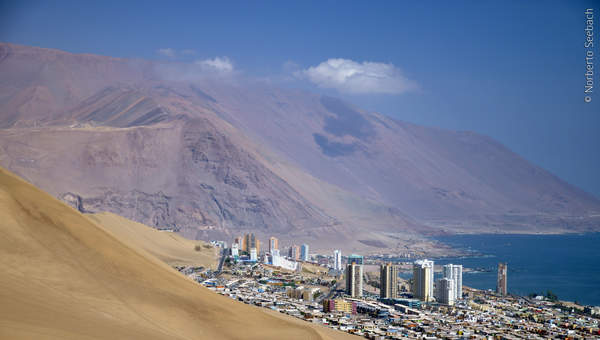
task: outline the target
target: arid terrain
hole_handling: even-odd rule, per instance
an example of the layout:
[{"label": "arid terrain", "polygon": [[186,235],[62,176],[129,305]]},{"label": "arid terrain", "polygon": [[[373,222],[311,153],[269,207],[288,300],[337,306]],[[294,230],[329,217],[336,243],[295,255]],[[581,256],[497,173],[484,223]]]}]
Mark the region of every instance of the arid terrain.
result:
[{"label": "arid terrain", "polygon": [[[84,215],[5,170],[0,168],[0,299],[0,339],[264,339],[347,339],[349,335],[237,302],[214,293],[183,276],[152,254],[174,256],[173,240],[180,242],[178,238],[166,241],[152,232],[137,231],[143,239],[132,243],[127,231],[119,230],[114,234],[93,221],[108,225],[119,224],[118,229],[128,228],[143,229],[141,225],[132,225],[118,217],[104,214],[90,217]],[[182,242],[183,247],[176,256],[180,259],[191,259],[188,246]],[[150,243],[152,252],[143,250]]]},{"label": "arid terrain", "polygon": [[106,231],[113,234],[120,240],[130,245],[135,245],[171,266],[200,266],[213,269],[217,268],[217,258],[219,255],[218,249],[207,243],[202,241],[195,241],[187,239],[173,232],[167,231],[162,231],[146,226],[142,224],[111,213],[98,213],[85,215]]},{"label": "arid terrain", "polygon": [[430,235],[444,233],[555,233],[597,231],[600,226],[600,200],[520,157],[491,138],[471,132],[453,131],[419,126],[361,110],[338,99],[244,78],[214,78],[187,64],[123,59],[0,43],[0,164],[83,212],[111,212],[156,228],[172,229],[191,239],[230,239],[249,230],[263,238],[273,235],[285,242],[309,242],[314,249],[344,248],[348,251],[380,251],[384,249],[404,249]]}]

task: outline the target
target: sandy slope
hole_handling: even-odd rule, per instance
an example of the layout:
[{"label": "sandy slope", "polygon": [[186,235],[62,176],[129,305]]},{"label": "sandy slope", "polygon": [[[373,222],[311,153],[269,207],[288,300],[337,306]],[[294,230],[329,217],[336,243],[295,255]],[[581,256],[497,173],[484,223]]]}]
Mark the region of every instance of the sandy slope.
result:
[{"label": "sandy slope", "polygon": [[[175,233],[160,231],[142,224],[109,212],[90,214],[85,215],[104,229],[115,235],[119,240],[128,244],[137,246],[170,265],[204,266],[215,269],[217,264],[217,250],[213,248],[208,249],[204,247],[208,243],[201,241],[195,241],[184,238]],[[196,246],[200,246],[199,250],[196,250]]]},{"label": "sandy slope", "polygon": [[135,246],[130,246],[104,230],[88,218],[3,169],[0,171],[0,339],[258,339],[335,339],[349,337],[345,334],[274,314],[261,309],[242,304],[210,292],[182,276],[157,258]]}]

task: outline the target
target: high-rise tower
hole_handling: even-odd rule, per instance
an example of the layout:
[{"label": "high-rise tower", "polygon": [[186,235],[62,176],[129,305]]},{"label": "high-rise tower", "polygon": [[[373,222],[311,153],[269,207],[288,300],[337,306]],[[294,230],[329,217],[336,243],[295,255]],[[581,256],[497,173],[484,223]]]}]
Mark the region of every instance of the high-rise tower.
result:
[{"label": "high-rise tower", "polygon": [[499,294],[503,296],[507,295],[507,263],[499,263],[498,267],[497,287],[496,292]]},{"label": "high-rise tower", "polygon": [[273,250],[277,250],[278,248],[278,239],[274,237],[270,237],[269,240],[269,253],[272,254],[273,254]]},{"label": "high-rise tower", "polygon": [[448,279],[453,280],[453,286],[454,300],[462,299],[462,265],[447,264],[443,266],[443,277]]},{"label": "high-rise tower", "polygon": [[362,279],[363,273],[363,267],[362,262],[354,261],[349,260],[346,269],[346,293],[353,297],[362,297],[363,285]]},{"label": "high-rise tower", "polygon": [[299,260],[300,258],[300,247],[297,245],[292,245],[289,250],[288,257],[291,259],[295,260]]},{"label": "high-rise tower", "polygon": [[398,271],[397,266],[390,263],[381,265],[380,270],[380,298],[397,298],[398,275]]},{"label": "high-rise tower", "polygon": [[341,271],[342,269],[342,255],[341,250],[335,250],[334,253],[334,270]]},{"label": "high-rise tower", "polygon": [[436,284],[435,295],[437,302],[448,305],[453,305],[455,301],[454,297],[456,295],[454,291],[455,285],[455,280],[447,278],[443,278],[438,280]]},{"label": "high-rise tower", "polygon": [[417,260],[413,265],[413,277],[412,290],[414,297],[424,301],[432,301],[433,296],[433,292],[434,262],[427,260]]},{"label": "high-rise tower", "polygon": [[300,257],[302,261],[308,261],[309,259],[309,248],[308,244],[302,244],[301,246]]},{"label": "high-rise tower", "polygon": [[251,248],[256,248],[257,254],[260,253],[260,242],[255,236],[253,233],[250,233],[245,235],[244,240],[243,238],[242,250],[247,252],[249,253]]}]

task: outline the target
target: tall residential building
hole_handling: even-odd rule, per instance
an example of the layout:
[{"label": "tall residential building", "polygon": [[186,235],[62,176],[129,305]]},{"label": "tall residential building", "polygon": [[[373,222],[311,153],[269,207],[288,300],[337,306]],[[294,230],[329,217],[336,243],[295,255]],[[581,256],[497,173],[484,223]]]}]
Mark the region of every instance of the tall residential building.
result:
[{"label": "tall residential building", "polygon": [[250,233],[245,235],[243,242],[242,249],[244,251],[249,252],[251,248],[256,248],[257,254],[260,253],[260,241],[257,239],[253,233]]},{"label": "tall residential building", "polygon": [[456,295],[454,291],[455,285],[455,279],[443,278],[438,280],[436,284],[435,293],[435,297],[437,302],[448,305],[453,305],[455,301],[454,297]]},{"label": "tall residential building", "polygon": [[342,255],[341,250],[335,250],[334,253],[334,270],[341,271],[342,269]]},{"label": "tall residential building", "polygon": [[273,250],[279,249],[279,241],[276,237],[272,236],[270,237],[269,238],[269,254],[272,254],[273,252]]},{"label": "tall residential building", "polygon": [[429,260],[419,260],[414,262],[413,267],[413,277],[412,290],[414,297],[424,301],[432,301],[433,295],[434,262]]},{"label": "tall residential building", "polygon": [[300,258],[300,247],[296,245],[292,245],[290,248],[288,255],[288,257],[294,260],[299,260]]},{"label": "tall residential building", "polygon": [[244,248],[244,238],[242,236],[238,236],[234,238],[234,242],[232,243],[236,243],[238,244],[238,248],[239,250],[243,250]]},{"label": "tall residential building", "polygon": [[250,260],[253,261],[257,261],[258,259],[257,255],[258,253],[256,248],[251,248],[249,254],[250,252]]},{"label": "tall residential building", "polygon": [[363,285],[362,279],[363,275],[363,265],[355,262],[352,262],[347,264],[346,271],[346,294],[347,294],[353,297],[362,297]]},{"label": "tall residential building", "polygon": [[499,294],[504,296],[507,295],[507,263],[499,263],[498,266],[497,288],[496,291]]},{"label": "tall residential building", "polygon": [[273,250],[277,250],[278,248],[278,239],[274,237],[270,237],[269,240],[269,253],[272,254],[273,254]]},{"label": "tall residential building", "polygon": [[302,261],[308,261],[309,259],[309,246],[306,244],[302,244],[301,249],[301,256],[300,256]]},{"label": "tall residential building", "polygon": [[380,298],[397,298],[398,296],[397,292],[398,286],[398,270],[397,266],[396,266],[389,263],[381,265],[380,270]]},{"label": "tall residential building", "polygon": [[231,247],[231,255],[235,257],[239,256],[239,247],[238,243],[233,243]]},{"label": "tall residential building", "polygon": [[443,266],[443,277],[453,280],[454,288],[454,301],[459,300],[457,299],[462,299],[462,265],[447,264]]},{"label": "tall residential building", "polygon": [[247,234],[242,237],[240,245],[241,247],[241,251],[248,252],[250,247],[249,248],[248,243],[249,235],[251,234]]}]

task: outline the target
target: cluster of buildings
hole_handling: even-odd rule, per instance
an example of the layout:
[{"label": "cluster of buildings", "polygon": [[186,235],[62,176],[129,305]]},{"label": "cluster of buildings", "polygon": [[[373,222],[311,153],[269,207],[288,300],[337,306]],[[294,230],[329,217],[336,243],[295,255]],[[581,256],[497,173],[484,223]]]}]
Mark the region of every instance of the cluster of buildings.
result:
[{"label": "cluster of buildings", "polygon": [[[403,264],[403,270],[413,270],[409,293],[399,278],[400,266],[391,262],[379,263],[379,295],[367,288],[378,285],[373,280],[375,274],[368,275],[364,272],[365,258],[359,255],[349,255],[344,262],[341,250],[335,250],[331,256],[315,255],[316,262],[309,262],[308,245],[292,245],[284,257],[279,250],[279,241],[274,237],[269,238],[268,249],[261,252],[259,240],[251,233],[235,239],[230,253],[233,260],[223,272],[204,271],[201,276],[188,268],[181,271],[210,289],[241,302],[275,310],[305,320],[371,339],[432,338],[458,339],[467,338],[530,338],[534,339],[553,338],[600,338],[600,310],[592,309],[578,311],[559,303],[542,299],[511,296],[507,294],[507,263],[499,263],[496,293],[462,287],[463,265],[448,264],[436,267],[439,279],[435,281],[436,269],[433,261],[425,259]],[[299,265],[325,268],[317,276]]]},{"label": "cluster of buildings", "polygon": [[447,264],[443,266],[443,277],[437,280],[434,287],[434,277],[435,269],[434,262],[429,260],[417,260],[413,265],[413,275],[412,290],[414,297],[426,302],[430,302],[435,301],[442,304],[449,305],[453,305],[457,300],[462,299],[462,265]]},{"label": "cluster of buildings", "polygon": [[302,244],[301,246],[295,245],[290,246],[286,256],[281,253],[279,247],[279,240],[275,237],[270,237],[268,243],[268,250],[261,252],[261,243],[254,233],[249,233],[245,235],[236,237],[233,242],[230,249],[230,255],[236,260],[252,262],[258,262],[261,255],[264,262],[279,267],[290,270],[296,270],[299,268],[298,261],[310,261],[309,244]]},{"label": "cluster of buildings", "polygon": [[[414,261],[412,268],[412,274],[411,291],[414,298],[424,302],[435,302],[446,305],[453,305],[463,297],[462,280],[463,269],[462,265],[449,264],[442,266],[442,277],[434,282],[435,266],[433,261],[424,259]],[[236,237],[231,248],[231,254],[236,260],[244,253],[248,258],[241,258],[250,262],[257,262],[262,254],[263,263],[289,270],[296,270],[300,268],[298,261],[310,261],[309,246],[306,244],[290,246],[286,256],[282,255],[279,249],[279,240],[275,237],[270,237],[268,243],[268,250],[262,253],[260,249],[260,240],[251,232],[242,237]],[[344,274],[345,286],[345,293],[352,298],[359,298],[363,296],[364,289],[363,284],[364,276],[364,257],[359,255],[349,255],[344,269],[342,262],[342,250],[333,250],[332,267],[334,273]],[[380,282],[379,286],[380,298],[385,299],[398,299],[398,279],[399,271],[397,266],[389,262],[380,266]],[[503,296],[507,295],[507,263],[499,263],[498,270],[497,293]]]},{"label": "cluster of buildings", "polygon": [[[413,275],[411,289],[414,298],[426,302],[436,302],[447,305],[453,305],[458,300],[462,299],[462,265],[447,264],[443,266],[443,277],[438,280],[434,283],[434,261],[426,260],[418,260],[413,263]],[[346,288],[346,294],[354,298],[363,296],[363,268],[364,260],[362,256],[354,255],[350,255],[348,259],[345,272]],[[388,262],[380,266],[380,275],[379,290],[381,299],[396,299],[399,297],[398,290],[398,283],[399,271],[397,266]],[[334,257],[338,254],[336,250]]]},{"label": "cluster of buildings", "polygon": [[[462,287],[462,266],[448,265],[440,267],[442,278],[433,283],[434,263],[426,260],[413,262],[413,294],[398,291],[398,266],[391,263],[380,264],[380,292],[379,297],[359,289],[363,284],[361,276],[365,262],[362,256],[354,255],[348,256],[343,268],[336,258],[342,256],[340,251],[334,253],[327,265],[310,264],[314,266],[324,267],[323,276],[304,271],[287,271],[262,262],[236,261],[219,273],[204,269],[200,273],[198,268],[179,268],[182,272],[213,291],[241,302],[271,309],[309,322],[318,323],[342,331],[372,339],[432,338],[455,339],[473,338],[532,339],[557,338],[596,338],[600,336],[599,319],[592,314],[584,315],[549,301],[509,296]],[[424,297],[432,295],[431,286],[435,286],[433,297],[428,301],[424,298],[410,298],[420,291]],[[339,269],[345,270],[346,280],[340,282]],[[455,299],[453,304],[446,304],[439,300]],[[337,284],[346,283],[345,290],[337,289]],[[277,251],[275,244],[268,253]],[[499,276],[504,277],[501,270]]]}]

